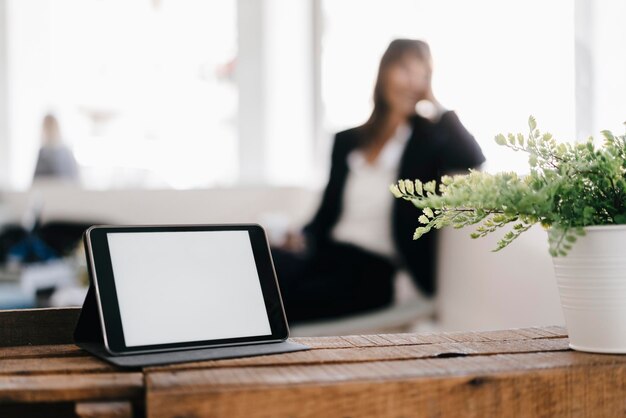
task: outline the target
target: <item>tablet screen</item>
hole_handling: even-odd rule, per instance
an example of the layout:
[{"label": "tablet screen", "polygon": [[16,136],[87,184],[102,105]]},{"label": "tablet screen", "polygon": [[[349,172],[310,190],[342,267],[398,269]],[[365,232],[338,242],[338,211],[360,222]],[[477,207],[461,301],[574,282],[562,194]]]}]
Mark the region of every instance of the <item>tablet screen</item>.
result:
[{"label": "tablet screen", "polygon": [[271,335],[272,331],[265,304],[248,230],[231,231],[123,232],[106,233],[125,342],[127,347]]}]

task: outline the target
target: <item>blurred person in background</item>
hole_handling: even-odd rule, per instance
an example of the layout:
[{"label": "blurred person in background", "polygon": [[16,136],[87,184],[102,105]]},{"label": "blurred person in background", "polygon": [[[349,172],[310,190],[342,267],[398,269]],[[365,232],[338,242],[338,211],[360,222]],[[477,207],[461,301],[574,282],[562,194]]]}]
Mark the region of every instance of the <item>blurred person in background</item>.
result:
[{"label": "blurred person in background", "polygon": [[420,40],[398,39],[391,42],[381,60],[373,96],[374,107],[369,119],[362,125],[336,134],[332,151],[330,175],[317,212],[299,235],[292,236],[286,248],[273,248],[273,256],[289,322],[299,322],[347,315],[388,306],[393,302],[394,277],[401,272],[408,273],[423,296],[432,297],[435,293],[436,234],[430,233],[415,241],[411,238],[418,223],[418,211],[410,202],[393,198],[388,186],[400,179],[438,180],[443,174],[464,172],[471,168],[479,167],[485,160],[479,145],[461,123],[454,112],[445,110],[434,97],[431,84],[432,74],[432,61],[429,45]]},{"label": "blurred person in background", "polygon": [[78,181],[78,167],[72,151],[63,143],[59,123],[56,117],[52,114],[48,114],[43,118],[41,138],[43,142],[39,152],[34,175],[35,180],[44,179],[58,179],[75,182]]}]

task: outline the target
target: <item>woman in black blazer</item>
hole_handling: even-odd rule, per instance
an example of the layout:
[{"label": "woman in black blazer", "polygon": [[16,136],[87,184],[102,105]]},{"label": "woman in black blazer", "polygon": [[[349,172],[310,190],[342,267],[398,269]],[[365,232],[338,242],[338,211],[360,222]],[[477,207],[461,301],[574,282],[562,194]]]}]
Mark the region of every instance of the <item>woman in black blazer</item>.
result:
[{"label": "woman in black blazer", "polygon": [[[444,174],[462,172],[481,165],[485,159],[478,144],[463,126],[454,112],[444,111],[434,98],[431,87],[432,64],[428,45],[422,41],[399,39],[390,44],[381,61],[374,93],[374,109],[369,119],[364,125],[338,133],[333,144],[330,176],[320,206],[312,220],[303,228],[306,250],[298,252],[273,249],[274,260],[288,319],[293,322],[340,316],[383,307],[390,304],[393,298],[393,277],[398,269],[406,269],[423,295],[432,296],[435,292],[436,235],[432,232],[415,241],[411,238],[418,224],[418,210],[409,202],[393,198],[387,187],[364,188],[367,175],[376,182],[378,170],[383,176],[390,160],[392,178],[386,186],[397,179],[419,179],[423,181],[438,179]],[[352,216],[368,219],[367,211],[371,200],[373,221],[359,225],[346,218]],[[426,110],[426,115],[416,114],[416,106]],[[384,210],[384,205],[389,205],[388,216]]]}]

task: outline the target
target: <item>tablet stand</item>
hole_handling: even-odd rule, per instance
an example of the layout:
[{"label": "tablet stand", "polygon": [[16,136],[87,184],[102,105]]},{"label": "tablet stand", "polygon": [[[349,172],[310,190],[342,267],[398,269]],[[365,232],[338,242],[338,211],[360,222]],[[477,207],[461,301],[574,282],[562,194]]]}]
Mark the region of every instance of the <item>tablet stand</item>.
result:
[{"label": "tablet stand", "polygon": [[93,285],[90,285],[74,334],[75,344],[96,356],[119,367],[133,368],[180,363],[185,362],[221,359],[274,354],[306,350],[310,348],[290,341],[209,348],[178,349],[174,351],[144,354],[135,354],[113,355],[108,352],[104,346],[102,330],[95,292]]}]

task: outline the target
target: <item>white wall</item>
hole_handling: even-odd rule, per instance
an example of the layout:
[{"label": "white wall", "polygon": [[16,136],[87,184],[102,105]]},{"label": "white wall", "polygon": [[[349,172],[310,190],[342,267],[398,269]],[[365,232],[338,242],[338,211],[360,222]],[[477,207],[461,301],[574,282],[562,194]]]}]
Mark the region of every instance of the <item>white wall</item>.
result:
[{"label": "white wall", "polygon": [[239,56],[237,78],[239,85],[239,135],[240,181],[244,183],[302,184],[310,180],[313,152],[314,112],[313,21],[311,0],[238,0],[238,15]]},{"label": "white wall", "polygon": [[267,170],[269,181],[273,184],[305,184],[310,178],[313,149],[313,86],[313,63],[312,46],[313,22],[311,0],[264,0],[266,4],[267,29],[264,48],[267,50],[266,85],[268,113]]},{"label": "white wall", "polygon": [[42,210],[41,217],[43,222],[58,220],[65,220],[117,224],[175,224],[253,222],[261,222],[284,227],[298,228],[312,216],[313,211],[317,208],[318,194],[306,189],[290,187],[240,187],[185,190],[151,190],[133,189],[100,191],[80,189],[70,184],[40,182],[28,191],[13,191],[3,193],[2,209],[0,223],[18,221],[35,206],[41,206]]},{"label": "white wall", "polygon": [[593,33],[593,82],[594,88],[593,107],[594,135],[601,130],[609,129],[618,134],[624,134],[626,128],[623,124],[626,120],[626,1],[604,0],[595,0],[591,2],[593,7],[592,17]]},{"label": "white wall", "polygon": [[6,0],[6,4],[8,16],[6,28],[9,35],[7,52],[8,56],[7,65],[9,87],[6,99],[9,105],[6,114],[10,122],[8,131],[9,153],[8,151],[9,181],[14,188],[26,188],[31,182],[39,146],[40,123],[47,106],[41,99],[53,93],[47,79],[50,75],[50,65],[54,59],[53,52],[49,45],[51,41],[51,29],[47,15],[51,12],[52,0],[34,2],[14,0]]},{"label": "white wall", "polygon": [[439,287],[438,298],[439,326],[445,331],[464,330],[486,330],[548,325],[564,325],[552,261],[548,251],[547,233],[540,227],[535,225],[506,248],[496,253],[492,252],[503,231],[481,239],[470,239],[471,228],[457,230],[448,228],[441,231],[439,258]]},{"label": "white wall", "polygon": [[8,136],[8,96],[7,51],[7,0],[0,0],[0,188],[5,188],[9,183],[9,176],[10,170],[9,166],[10,160],[10,150]]},{"label": "white wall", "polygon": [[576,0],[576,37],[575,41],[576,55],[576,110],[577,138],[581,140],[591,136],[598,137],[601,130],[609,129],[618,134],[623,134],[625,129],[623,125],[626,120],[626,52],[626,26],[623,21],[626,14],[626,2],[609,0]]},{"label": "white wall", "polygon": [[263,16],[264,2],[260,0],[238,0],[237,6],[238,54],[238,60],[236,70],[236,78],[239,90],[238,135],[239,135],[238,152],[240,163],[239,180],[244,183],[263,182],[266,178],[265,168],[266,154],[266,109],[265,102],[266,92],[264,82],[266,68],[264,64],[265,60],[263,48],[266,22]]}]

